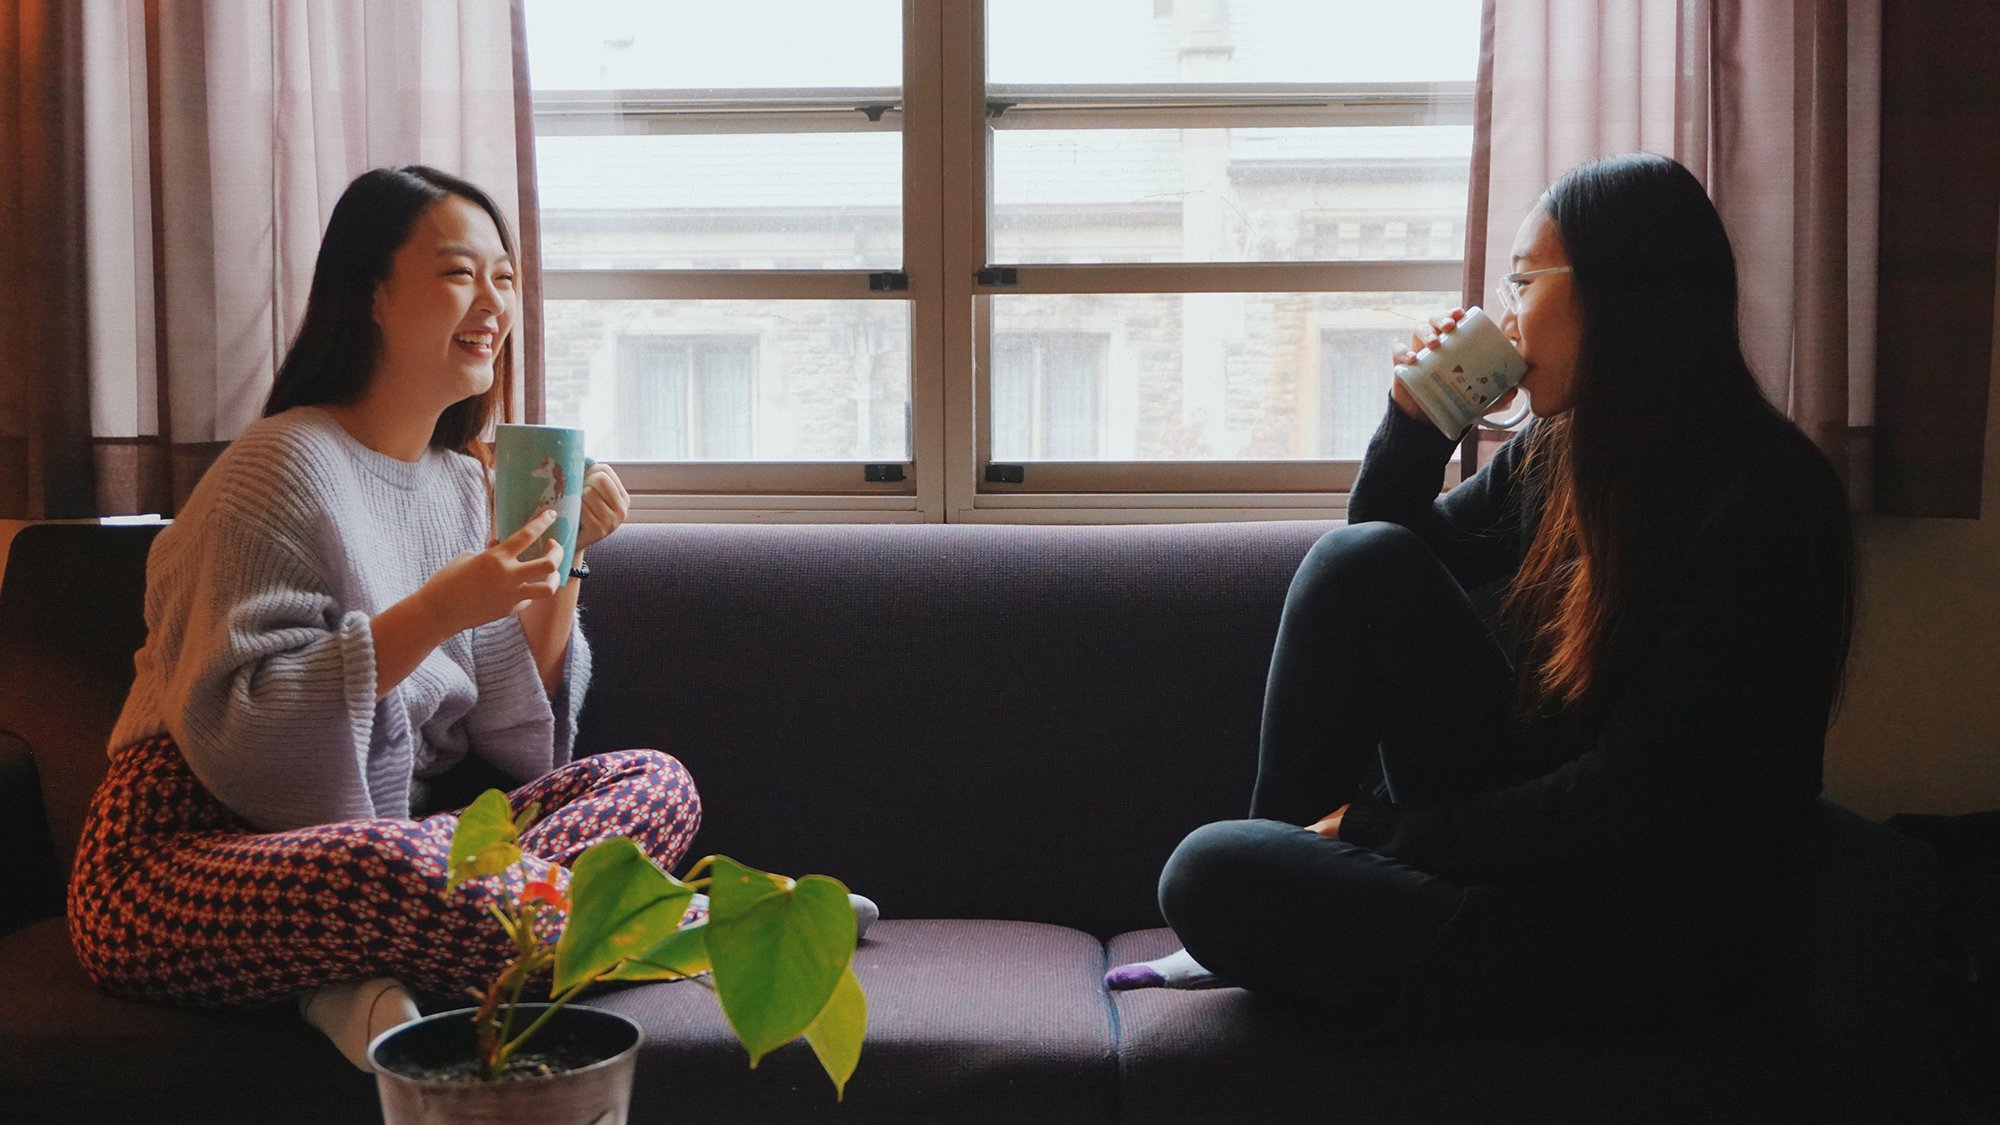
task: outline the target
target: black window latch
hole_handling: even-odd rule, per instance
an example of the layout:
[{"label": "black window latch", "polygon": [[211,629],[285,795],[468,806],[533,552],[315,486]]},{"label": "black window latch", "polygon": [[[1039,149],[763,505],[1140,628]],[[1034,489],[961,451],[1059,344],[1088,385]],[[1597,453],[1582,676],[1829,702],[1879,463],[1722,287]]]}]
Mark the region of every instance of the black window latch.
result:
[{"label": "black window latch", "polygon": [[1024,466],[1017,464],[1004,464],[992,463],[987,466],[984,474],[986,482],[1019,484],[1024,482]]},{"label": "black window latch", "polygon": [[876,463],[864,465],[864,479],[869,482],[897,482],[905,480],[905,472],[902,464],[894,463]]},{"label": "black window latch", "polygon": [[907,273],[899,271],[871,272],[868,279],[869,290],[874,292],[905,291],[909,289],[909,278]]}]

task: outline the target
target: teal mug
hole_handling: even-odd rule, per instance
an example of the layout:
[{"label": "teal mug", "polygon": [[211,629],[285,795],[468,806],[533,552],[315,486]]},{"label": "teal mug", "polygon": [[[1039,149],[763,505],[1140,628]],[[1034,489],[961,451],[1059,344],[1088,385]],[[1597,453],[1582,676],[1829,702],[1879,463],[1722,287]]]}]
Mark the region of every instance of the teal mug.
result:
[{"label": "teal mug", "polygon": [[543,536],[519,556],[523,560],[539,558],[547,551],[543,541],[553,538],[562,544],[566,566],[574,562],[586,471],[596,463],[584,454],[584,432],[579,428],[521,424],[498,424],[495,435],[495,536],[504,539],[545,510],[554,509],[558,518]]}]

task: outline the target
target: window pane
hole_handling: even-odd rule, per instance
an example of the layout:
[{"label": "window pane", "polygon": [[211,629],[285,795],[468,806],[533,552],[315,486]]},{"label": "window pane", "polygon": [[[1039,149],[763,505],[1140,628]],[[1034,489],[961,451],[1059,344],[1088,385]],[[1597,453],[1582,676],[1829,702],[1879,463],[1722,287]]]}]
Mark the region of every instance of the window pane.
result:
[{"label": "window pane", "polygon": [[529,0],[528,36],[536,103],[536,153],[545,266],[552,269],[711,269],[900,269],[902,257],[902,138],[893,114],[870,121],[859,106],[882,107],[900,100],[902,27],[901,0],[751,0],[723,5],[659,3],[654,0]]},{"label": "window pane", "polygon": [[668,337],[630,336],[619,340],[620,368],[627,376],[618,383],[617,437],[615,447],[632,459],[677,460],[686,458],[689,432],[685,419],[688,348],[685,343]]},{"label": "window pane", "polygon": [[832,133],[584,136],[542,135],[536,140],[545,266],[552,269],[773,268],[896,269],[902,262],[902,139],[899,133]]},{"label": "window pane", "polygon": [[995,84],[1160,84],[1184,81],[1278,83],[1471,80],[1476,67],[1482,5],[1476,0],[1203,0],[988,0],[988,79]]},{"label": "window pane", "polygon": [[995,397],[1021,393],[1001,372],[1024,367],[1016,357],[1032,350],[1042,373],[1043,425],[1050,438],[1039,454],[996,424],[1020,410],[1005,400],[993,404],[992,458],[1003,461],[1036,459],[1157,460],[1359,458],[1387,403],[1391,349],[1423,320],[1459,303],[1456,292],[997,296],[990,299],[995,361],[992,384]]},{"label": "window pane", "polygon": [[1052,130],[996,131],[993,136],[993,261],[1020,263],[1400,259],[1456,259],[1462,254],[1471,140],[1470,126],[1358,126],[1323,128]]},{"label": "window pane", "polygon": [[743,460],[751,458],[754,410],[752,404],[752,357],[755,342],[748,339],[702,342],[693,349],[697,377],[694,383],[700,427],[700,458],[710,460]]},{"label": "window pane", "polygon": [[1102,371],[1106,337],[1101,333],[1075,334],[1028,331],[994,335],[994,361],[991,379],[991,449],[994,460],[1089,460],[1097,458],[1100,444],[1100,401],[1104,387]]},{"label": "window pane", "polygon": [[990,383],[990,428],[992,457],[1001,460],[1023,460],[1033,456],[1033,384],[1035,376],[1035,348],[1029,338],[1000,338],[993,338]]},{"label": "window pane", "polygon": [[899,301],[733,301],[557,300],[545,302],[547,362],[545,398],[549,423],[585,428],[593,456],[608,460],[839,460],[900,461],[909,459],[909,304]]},{"label": "window pane", "polygon": [[1046,438],[1043,457],[1065,461],[1095,459],[1098,447],[1098,403],[1103,390],[1100,365],[1101,339],[1064,338],[1050,342],[1043,351],[1043,413]]},{"label": "window pane", "polygon": [[658,0],[526,0],[526,18],[533,86],[539,90],[612,90],[774,87],[887,87],[901,84],[902,9],[901,0],[730,0],[728,4],[663,3]]}]

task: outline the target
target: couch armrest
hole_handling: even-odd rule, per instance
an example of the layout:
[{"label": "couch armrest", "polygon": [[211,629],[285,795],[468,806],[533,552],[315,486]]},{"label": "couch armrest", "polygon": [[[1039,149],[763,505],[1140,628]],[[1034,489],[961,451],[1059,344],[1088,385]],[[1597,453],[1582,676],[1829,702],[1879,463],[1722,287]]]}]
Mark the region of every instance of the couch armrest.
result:
[{"label": "couch armrest", "polygon": [[1929,848],[1822,798],[1812,811],[1791,862],[1777,936],[1777,983],[1792,1042],[1800,1049],[1810,1089],[1812,1121],[1863,1122],[1935,1120],[1943,1099],[1931,1057],[1927,1008],[1931,951],[1939,894],[1936,858]]},{"label": "couch armrest", "polygon": [[0,935],[12,932],[37,919],[58,915],[63,911],[64,889],[42,804],[39,780],[33,755],[26,743],[10,732],[0,731],[0,856],[6,856],[8,893],[0,896]]}]

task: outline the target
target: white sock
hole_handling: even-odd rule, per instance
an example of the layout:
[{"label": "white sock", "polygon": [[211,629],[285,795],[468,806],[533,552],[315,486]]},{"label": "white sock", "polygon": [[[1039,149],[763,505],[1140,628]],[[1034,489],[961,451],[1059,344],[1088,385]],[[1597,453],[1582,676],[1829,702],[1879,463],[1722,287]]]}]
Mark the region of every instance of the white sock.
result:
[{"label": "white sock", "polygon": [[876,904],[865,896],[850,893],[848,897],[856,915],[856,934],[857,942],[861,940],[875,921],[879,920],[880,912]]},{"label": "white sock", "polygon": [[[863,896],[850,893],[848,897],[856,915],[856,936],[857,942],[863,938],[868,930],[879,917],[879,909],[873,901]],[[700,911],[705,915],[710,906],[709,896],[696,892],[690,904],[690,909]]]},{"label": "white sock", "polygon": [[1106,974],[1105,983],[1112,991],[1151,987],[1192,990],[1225,987],[1224,983],[1183,949],[1162,958],[1115,967]]},{"label": "white sock", "polygon": [[321,987],[299,997],[299,1008],[306,1021],[326,1035],[348,1060],[363,1071],[372,1071],[367,1059],[368,1045],[381,1033],[421,1016],[408,991],[396,979],[384,977],[369,980],[341,982]]}]

